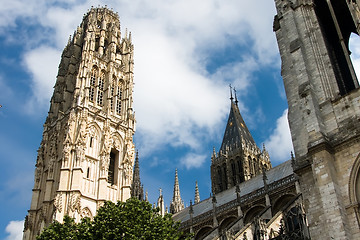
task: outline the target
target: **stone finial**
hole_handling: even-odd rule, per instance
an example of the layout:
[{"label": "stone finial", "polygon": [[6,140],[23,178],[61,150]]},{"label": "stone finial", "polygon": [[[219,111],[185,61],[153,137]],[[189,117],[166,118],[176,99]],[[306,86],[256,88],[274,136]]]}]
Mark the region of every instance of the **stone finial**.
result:
[{"label": "stone finial", "polygon": [[215,204],[216,204],[217,201],[216,198],[215,194],[213,192],[212,197],[212,203]]},{"label": "stone finial", "polygon": [[296,164],[294,155],[292,151],[291,152],[291,163],[293,170],[295,168],[295,164]]},{"label": "stone finial", "polygon": [[268,189],[267,179],[268,180],[266,173],[266,170],[263,166],[263,173],[262,171],[263,175],[263,179],[264,187],[267,192]]},{"label": "stone finial", "polygon": [[[193,208],[192,200],[190,200],[190,204],[189,209],[190,207],[189,212],[189,214],[192,215],[194,213]],[[192,217],[192,216],[191,215],[191,217]]]},{"label": "stone finial", "polygon": [[198,183],[196,180],[195,193],[195,198],[194,203],[196,204],[200,202],[200,197],[198,187]]}]

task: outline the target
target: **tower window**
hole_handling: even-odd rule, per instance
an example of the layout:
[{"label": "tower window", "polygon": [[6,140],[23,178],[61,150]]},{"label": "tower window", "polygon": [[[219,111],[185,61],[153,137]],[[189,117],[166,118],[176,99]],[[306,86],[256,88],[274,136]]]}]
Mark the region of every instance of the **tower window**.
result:
[{"label": "tower window", "polygon": [[236,177],[236,169],[234,161],[231,162],[232,173],[232,177],[233,185],[235,186],[237,184]]},{"label": "tower window", "polygon": [[93,102],[95,98],[95,91],[96,85],[97,69],[95,68],[94,67],[91,73],[90,80],[89,98],[89,99],[92,103]]},{"label": "tower window", "polygon": [[118,152],[114,149],[110,152],[110,159],[108,171],[108,183],[112,185],[114,185],[116,184],[117,176],[118,170],[117,172],[118,164],[118,160],[119,156]]},{"label": "tower window", "polygon": [[98,51],[99,47],[100,38],[98,37],[96,37],[95,40],[95,51]]},{"label": "tower window", "polygon": [[88,166],[87,171],[86,177],[89,178],[90,178],[90,168]]},{"label": "tower window", "polygon": [[105,73],[102,72],[100,77],[99,80],[98,85],[98,89],[97,104],[101,106],[103,105],[103,95],[104,87]]},{"label": "tower window", "polygon": [[113,80],[111,85],[110,88],[110,110],[113,111],[114,111],[114,98],[116,82],[116,78],[117,77],[113,76]]},{"label": "tower window", "polygon": [[121,113],[122,101],[121,103],[122,99],[122,92],[120,84],[117,88],[117,95],[116,99],[117,97],[116,108],[116,113],[120,115]]}]

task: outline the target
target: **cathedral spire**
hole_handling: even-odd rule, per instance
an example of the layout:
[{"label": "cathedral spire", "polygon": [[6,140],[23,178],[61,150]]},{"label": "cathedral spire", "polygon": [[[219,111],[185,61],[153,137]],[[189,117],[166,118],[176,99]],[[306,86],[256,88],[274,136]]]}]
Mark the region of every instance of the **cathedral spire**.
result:
[{"label": "cathedral spire", "polygon": [[232,92],[233,90],[231,89],[233,89],[231,85],[232,84],[229,85],[230,91],[230,99],[232,103],[233,101],[233,97]]},{"label": "cathedral spire", "polygon": [[131,196],[140,200],[144,200],[143,186],[142,186],[140,178],[140,172],[139,163],[138,150],[136,153],[134,169],[133,176],[133,180],[131,192]]},{"label": "cathedral spire", "polygon": [[[236,97],[235,104],[232,100],[231,103],[230,111],[226,128],[224,135],[223,141],[220,149],[223,153],[224,152],[228,149],[233,149],[235,145],[236,147],[236,142],[240,141],[240,139],[244,139],[247,144],[256,145],[256,144],[242,117],[239,109],[236,103],[237,102],[237,98]],[[239,142],[238,145],[240,145]]]},{"label": "cathedral spire", "polygon": [[175,173],[174,190],[173,194],[173,198],[170,204],[170,212],[174,214],[184,209],[184,204],[181,198],[180,193],[179,183],[178,178],[178,173],[176,168]]},{"label": "cathedral spire", "polygon": [[237,104],[238,106],[238,101],[235,87],[234,89],[235,101],[236,106]]},{"label": "cathedral spire", "polygon": [[195,198],[194,203],[196,204],[200,202],[200,197],[198,187],[198,183],[196,180],[195,193]]}]

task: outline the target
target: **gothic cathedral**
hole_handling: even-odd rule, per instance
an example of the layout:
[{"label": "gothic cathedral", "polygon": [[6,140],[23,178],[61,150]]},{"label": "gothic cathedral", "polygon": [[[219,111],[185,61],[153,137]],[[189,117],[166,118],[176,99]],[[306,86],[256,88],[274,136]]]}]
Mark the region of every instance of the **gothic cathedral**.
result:
[{"label": "gothic cathedral", "polygon": [[49,111],[44,127],[42,142],[39,148],[36,164],[35,177],[31,206],[25,221],[24,239],[34,239],[42,230],[46,226],[54,220],[62,221],[64,215],[68,215],[78,220],[82,217],[87,216],[91,218],[95,215],[97,210],[105,200],[118,201],[124,201],[130,197],[135,153],[133,138],[135,130],[135,118],[132,107],[133,77],[133,46],[130,35],[121,36],[119,16],[107,8],[92,8],[86,15],[63,51]]}]

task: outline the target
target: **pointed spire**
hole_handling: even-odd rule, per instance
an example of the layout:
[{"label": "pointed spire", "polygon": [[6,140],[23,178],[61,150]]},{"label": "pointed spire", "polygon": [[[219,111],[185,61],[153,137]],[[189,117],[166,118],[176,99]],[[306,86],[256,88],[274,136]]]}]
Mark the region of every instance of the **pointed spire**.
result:
[{"label": "pointed spire", "polygon": [[230,85],[229,83],[230,91],[230,98],[231,102],[233,102],[232,89],[231,83]]},{"label": "pointed spire", "polygon": [[184,204],[181,198],[180,193],[179,183],[178,178],[178,173],[176,168],[175,173],[175,178],[174,185],[173,198],[170,204],[170,212],[173,214],[178,212],[184,209]]},{"label": "pointed spire", "polygon": [[142,186],[140,178],[139,159],[138,155],[138,151],[136,151],[135,163],[134,168],[133,177],[133,181],[131,191],[131,196],[140,200],[144,200],[143,186]]},{"label": "pointed spire", "polygon": [[238,101],[235,87],[234,89],[235,99],[235,104],[238,105]]},{"label": "pointed spire", "polygon": [[198,187],[198,183],[196,180],[195,192],[195,196],[194,203],[196,204],[200,202],[200,197]]}]

